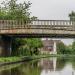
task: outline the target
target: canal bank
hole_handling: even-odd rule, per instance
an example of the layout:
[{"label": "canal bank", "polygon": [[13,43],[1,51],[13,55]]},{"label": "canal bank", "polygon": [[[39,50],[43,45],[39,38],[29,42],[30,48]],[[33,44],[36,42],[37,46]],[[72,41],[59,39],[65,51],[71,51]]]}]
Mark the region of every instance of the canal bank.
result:
[{"label": "canal bank", "polygon": [[54,57],[61,57],[61,58],[65,57],[70,58],[75,57],[75,55],[63,54],[58,54],[56,55],[53,54],[49,55],[42,55],[32,56],[28,56],[16,57],[1,57],[0,60],[0,66],[4,65],[8,65],[22,62],[28,61],[35,60],[43,58]]}]

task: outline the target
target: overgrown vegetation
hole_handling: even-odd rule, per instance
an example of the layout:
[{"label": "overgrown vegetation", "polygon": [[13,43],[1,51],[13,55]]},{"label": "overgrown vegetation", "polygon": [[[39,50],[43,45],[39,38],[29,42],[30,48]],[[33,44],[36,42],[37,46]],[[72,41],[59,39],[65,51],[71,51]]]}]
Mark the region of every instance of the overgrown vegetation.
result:
[{"label": "overgrown vegetation", "polygon": [[63,42],[58,43],[57,46],[57,53],[60,54],[75,54],[75,41],[73,41],[72,45],[68,45],[68,46],[63,43]]},{"label": "overgrown vegetation", "polygon": [[[16,39],[14,39],[12,43],[12,55],[16,55],[21,56],[30,55],[28,56],[33,55],[38,55],[39,53],[39,48],[43,47],[42,46],[42,44],[41,39],[37,38],[24,38],[26,39],[22,38],[20,39],[18,38]],[[14,44],[15,44],[15,45],[14,46]]]},{"label": "overgrown vegetation", "polygon": [[6,57],[1,57],[0,59],[0,63],[9,62],[13,62],[20,61],[22,59],[19,57],[10,57],[4,58]]},{"label": "overgrown vegetation", "polygon": [[24,20],[25,21],[30,19],[30,15],[29,8],[31,5],[32,4],[28,1],[29,2],[24,1],[23,3],[17,3],[18,0],[11,0],[7,1],[3,1],[0,6],[0,19],[3,20],[1,19],[8,20]]}]

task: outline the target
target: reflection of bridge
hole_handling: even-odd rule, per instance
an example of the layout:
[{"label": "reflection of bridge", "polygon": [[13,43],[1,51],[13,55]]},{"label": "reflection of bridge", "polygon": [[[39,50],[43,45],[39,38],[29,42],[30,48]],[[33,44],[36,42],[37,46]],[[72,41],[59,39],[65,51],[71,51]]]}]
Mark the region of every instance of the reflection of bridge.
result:
[{"label": "reflection of bridge", "polygon": [[0,46],[1,46],[0,49],[4,49],[5,54],[8,54],[8,51],[6,51],[11,49],[11,38],[14,37],[67,37],[72,38],[70,37],[75,37],[75,24],[74,26],[75,22],[67,20],[41,20],[29,21],[25,22],[23,21],[9,20],[0,20],[0,34],[2,38],[1,37],[2,41],[1,39],[2,44]]}]

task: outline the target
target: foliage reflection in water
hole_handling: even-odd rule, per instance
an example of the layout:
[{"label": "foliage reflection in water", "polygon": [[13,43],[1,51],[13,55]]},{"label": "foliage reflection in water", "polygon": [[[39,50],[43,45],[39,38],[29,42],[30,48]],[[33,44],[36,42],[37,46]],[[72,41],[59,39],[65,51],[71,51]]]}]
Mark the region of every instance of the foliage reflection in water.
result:
[{"label": "foliage reflection in water", "polygon": [[[0,67],[0,75],[75,75],[75,59],[73,58],[59,58],[53,57],[51,58],[45,58],[41,59],[28,62],[25,62],[14,67],[12,67],[10,66],[14,66],[12,65],[10,65],[5,67],[4,66],[4,70],[3,67]],[[11,68],[5,68],[8,67],[9,67]]]}]

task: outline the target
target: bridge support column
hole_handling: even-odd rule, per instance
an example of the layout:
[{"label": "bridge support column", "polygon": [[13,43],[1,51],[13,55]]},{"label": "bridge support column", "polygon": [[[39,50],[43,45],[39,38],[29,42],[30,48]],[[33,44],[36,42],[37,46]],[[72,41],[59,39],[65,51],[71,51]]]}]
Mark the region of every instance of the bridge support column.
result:
[{"label": "bridge support column", "polygon": [[56,41],[54,41],[54,45],[53,54],[57,54],[56,47]]},{"label": "bridge support column", "polygon": [[0,43],[1,41],[0,48],[0,56],[10,56],[11,54],[11,49],[12,41],[11,37],[7,36],[2,36],[1,39]]}]

